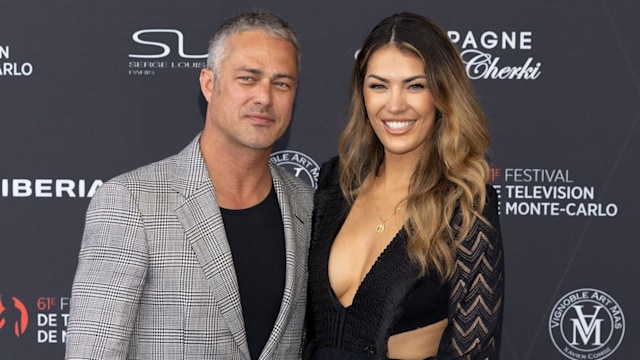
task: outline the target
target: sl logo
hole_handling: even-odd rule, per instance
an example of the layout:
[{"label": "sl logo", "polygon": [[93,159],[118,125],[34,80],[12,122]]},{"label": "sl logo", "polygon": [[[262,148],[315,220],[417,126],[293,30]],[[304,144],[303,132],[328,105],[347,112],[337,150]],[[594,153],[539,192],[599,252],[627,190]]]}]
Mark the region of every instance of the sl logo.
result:
[{"label": "sl logo", "polygon": [[184,44],[185,42],[183,33],[176,29],[143,29],[137,31],[132,35],[132,39],[137,43],[146,46],[156,47],[162,49],[162,52],[154,54],[129,54],[129,57],[134,58],[141,58],[156,59],[168,56],[171,52],[173,44],[160,41],[153,41],[141,38],[141,36],[145,34],[150,34],[152,38],[158,37],[157,34],[172,34],[176,36],[177,40],[177,51],[180,57],[185,58],[207,58],[208,54],[196,55],[186,54],[184,50]]},{"label": "sl logo", "polygon": [[3,298],[3,295],[0,295],[0,334],[3,334],[6,325],[6,331],[11,331],[13,328],[13,334],[18,338],[25,333],[28,323],[28,313],[23,303],[17,297],[11,297],[12,302],[11,306],[6,304],[8,301]]}]

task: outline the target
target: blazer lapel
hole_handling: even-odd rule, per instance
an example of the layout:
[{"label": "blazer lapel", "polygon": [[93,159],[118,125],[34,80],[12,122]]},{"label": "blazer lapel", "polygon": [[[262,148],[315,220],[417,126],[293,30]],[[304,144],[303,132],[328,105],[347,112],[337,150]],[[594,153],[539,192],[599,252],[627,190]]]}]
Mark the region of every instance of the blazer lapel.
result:
[{"label": "blazer lapel", "polygon": [[270,358],[280,341],[295,310],[297,301],[306,287],[306,263],[308,240],[309,233],[304,224],[308,215],[291,194],[296,194],[290,183],[278,173],[283,170],[270,163],[271,173],[282,215],[285,239],[286,265],[285,289],[279,313],[271,335],[262,353],[265,358]]},{"label": "blazer lapel", "polygon": [[177,207],[176,214],[185,230],[186,238],[190,243],[202,268],[205,277],[210,282],[215,301],[220,304],[220,310],[224,319],[228,325],[234,340],[238,345],[245,358],[249,360],[249,353],[243,319],[238,286],[231,253],[215,193],[199,148],[199,135],[191,145],[178,155],[175,188],[185,196],[184,202]]}]

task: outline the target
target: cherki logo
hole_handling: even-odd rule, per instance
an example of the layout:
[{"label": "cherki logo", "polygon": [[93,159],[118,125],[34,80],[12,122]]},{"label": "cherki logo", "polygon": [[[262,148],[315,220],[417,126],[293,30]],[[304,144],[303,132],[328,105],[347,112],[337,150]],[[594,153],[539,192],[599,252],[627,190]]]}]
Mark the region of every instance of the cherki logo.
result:
[{"label": "cherki logo", "polygon": [[[528,52],[532,50],[533,36],[532,31],[486,31],[478,32],[470,31],[462,32],[451,29],[448,34],[453,43],[457,44],[461,49],[460,55],[465,65],[467,73],[470,79],[517,80],[536,80],[541,74],[541,62],[535,61],[533,57],[528,57],[522,65],[503,65],[502,56],[496,56],[494,52],[504,53],[508,51]],[[513,57],[509,56],[509,62]]]},{"label": "cherki logo", "polygon": [[[521,53],[532,51],[533,35],[532,31],[488,31],[478,32],[470,31],[462,32],[450,29],[447,33],[451,41],[460,48],[460,56],[464,64],[468,77],[474,80],[536,80],[541,74],[542,63],[530,56],[520,65],[505,65],[502,56],[495,55],[495,53],[507,55],[507,61],[517,61],[521,62],[524,60],[514,58],[509,52]],[[360,50],[356,50],[354,57],[356,59]]]},{"label": "cherki logo", "polygon": [[24,334],[28,324],[28,313],[23,303],[18,298],[14,297],[9,298],[2,295],[0,295],[0,335],[6,332],[11,333],[18,338]]}]

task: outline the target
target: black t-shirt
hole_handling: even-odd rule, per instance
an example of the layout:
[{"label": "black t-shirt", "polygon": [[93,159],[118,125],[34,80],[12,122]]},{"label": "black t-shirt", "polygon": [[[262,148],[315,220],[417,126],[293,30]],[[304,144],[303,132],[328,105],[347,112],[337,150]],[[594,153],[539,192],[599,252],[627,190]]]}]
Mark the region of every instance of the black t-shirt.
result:
[{"label": "black t-shirt", "polygon": [[286,266],[284,232],[281,212],[275,191],[272,186],[271,191],[264,201],[250,208],[238,210],[220,209],[231,249],[238,282],[242,309],[250,354],[254,360],[258,358],[271,333],[279,311],[284,290]]}]

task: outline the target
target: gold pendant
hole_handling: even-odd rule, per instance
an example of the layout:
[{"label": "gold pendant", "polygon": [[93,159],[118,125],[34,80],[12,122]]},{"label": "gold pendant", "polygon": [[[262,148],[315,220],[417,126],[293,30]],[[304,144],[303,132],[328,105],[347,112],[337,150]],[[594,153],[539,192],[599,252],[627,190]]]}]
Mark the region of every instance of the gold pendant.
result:
[{"label": "gold pendant", "polygon": [[385,228],[384,223],[381,223],[377,225],[376,229],[376,233],[378,233],[379,234],[383,232]]}]

